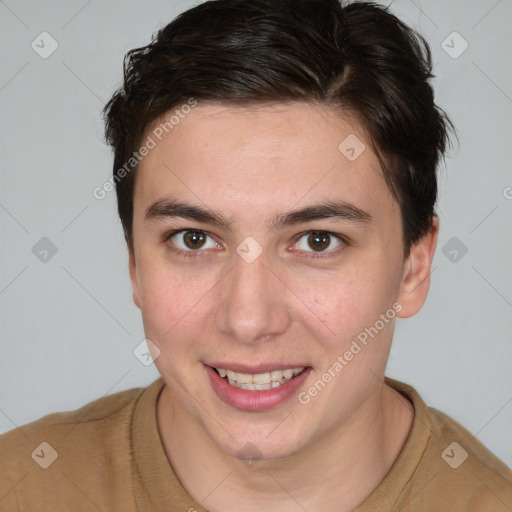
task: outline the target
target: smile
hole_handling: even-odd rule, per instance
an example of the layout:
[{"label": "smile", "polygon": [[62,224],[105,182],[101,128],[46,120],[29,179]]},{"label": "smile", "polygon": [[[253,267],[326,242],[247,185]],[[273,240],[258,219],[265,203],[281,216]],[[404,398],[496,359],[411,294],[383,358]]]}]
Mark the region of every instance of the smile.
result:
[{"label": "smile", "polygon": [[303,366],[287,367],[281,364],[266,364],[255,367],[241,364],[217,362],[211,365],[203,365],[208,376],[213,390],[221,400],[232,407],[240,410],[257,412],[271,409],[290,400],[301,389],[312,370],[312,366]]},{"label": "smile", "polygon": [[268,390],[279,387],[292,379],[302,373],[305,367],[299,367],[283,370],[276,370],[269,372],[251,374],[235,372],[229,369],[219,368],[214,368],[221,378],[225,378],[230,385],[244,390],[259,391]]}]

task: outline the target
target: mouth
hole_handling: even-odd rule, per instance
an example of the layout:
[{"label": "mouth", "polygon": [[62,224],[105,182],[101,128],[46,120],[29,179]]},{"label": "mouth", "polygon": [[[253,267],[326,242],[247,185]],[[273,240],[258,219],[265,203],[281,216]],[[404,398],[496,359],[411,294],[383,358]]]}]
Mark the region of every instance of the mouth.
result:
[{"label": "mouth", "polygon": [[232,386],[241,389],[253,391],[264,391],[280,387],[301,374],[308,367],[304,366],[281,369],[257,373],[253,373],[237,372],[231,369],[214,367],[211,367],[220,377],[226,380]]},{"label": "mouth", "polygon": [[256,412],[269,410],[290,400],[305,383],[309,375],[313,370],[311,366],[300,366],[270,365],[249,366],[218,362],[211,366],[203,363],[213,390],[221,400],[232,407],[240,410]]}]

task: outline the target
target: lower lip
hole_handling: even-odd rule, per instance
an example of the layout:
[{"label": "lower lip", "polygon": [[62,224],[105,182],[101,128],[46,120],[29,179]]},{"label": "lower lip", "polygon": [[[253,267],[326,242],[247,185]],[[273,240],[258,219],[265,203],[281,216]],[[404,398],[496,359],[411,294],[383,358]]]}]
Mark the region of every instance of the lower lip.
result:
[{"label": "lower lip", "polygon": [[238,409],[246,411],[262,411],[271,409],[281,404],[290,398],[304,382],[311,371],[311,367],[306,368],[302,373],[283,384],[278,387],[267,390],[248,390],[240,389],[229,384],[226,378],[223,378],[211,367],[204,365],[213,387],[219,397],[227,404]]}]

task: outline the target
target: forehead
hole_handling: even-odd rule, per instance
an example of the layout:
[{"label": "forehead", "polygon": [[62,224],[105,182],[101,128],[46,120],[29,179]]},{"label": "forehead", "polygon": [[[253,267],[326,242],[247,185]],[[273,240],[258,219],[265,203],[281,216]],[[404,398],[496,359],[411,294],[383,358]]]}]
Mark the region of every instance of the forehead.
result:
[{"label": "forehead", "polygon": [[[194,108],[188,108],[187,114],[173,115],[172,111],[161,116],[147,127],[145,135],[157,137],[160,147],[170,146],[182,156],[199,157],[208,151],[210,157],[224,158],[256,155],[260,157],[285,158],[289,160],[307,158],[318,158],[319,153],[331,154],[337,158],[343,155],[350,161],[355,161],[361,152],[366,151],[368,140],[360,125],[353,117],[330,109],[323,105],[299,102],[292,102],[285,104],[281,103],[241,106],[226,104],[200,103]],[[381,170],[377,161],[372,161],[372,155],[367,154],[365,159],[376,171]],[[347,152],[351,145],[355,152]],[[188,154],[184,154],[181,149],[186,150]],[[173,112],[180,112],[179,108]]]},{"label": "forehead", "polygon": [[[156,145],[140,163],[138,167],[135,200],[142,206],[164,196],[214,205],[234,214],[241,208],[258,214],[267,211],[271,206],[282,212],[301,202],[337,199],[358,204],[363,210],[378,203],[393,208],[393,202],[378,162],[362,129],[355,120],[322,106],[307,103],[273,104],[246,107],[201,103],[178,116],[174,109],[147,127],[143,141],[153,138]],[[173,124],[168,121],[174,115]]]}]

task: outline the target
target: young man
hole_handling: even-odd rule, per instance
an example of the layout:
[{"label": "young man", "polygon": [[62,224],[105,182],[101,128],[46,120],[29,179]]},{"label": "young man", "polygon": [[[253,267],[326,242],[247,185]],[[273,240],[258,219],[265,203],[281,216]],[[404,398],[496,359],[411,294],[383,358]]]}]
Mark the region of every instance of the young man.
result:
[{"label": "young man", "polygon": [[107,138],[115,151],[114,174],[120,215],[128,247],[134,301],[141,310],[149,349],[162,377],[146,389],[132,389],[98,400],[76,411],[54,414],[1,436],[0,510],[205,511],[448,511],[512,511],[512,477],[509,469],[454,420],[427,406],[411,387],[384,377],[396,317],[412,317],[424,304],[439,227],[434,208],[436,197],[436,167],[447,146],[449,119],[433,102],[430,53],[423,39],[380,6],[364,2],[341,7],[337,0],[215,0],[190,9],[162,30],[148,47],[131,51],[125,64],[125,83],[105,108]]}]

